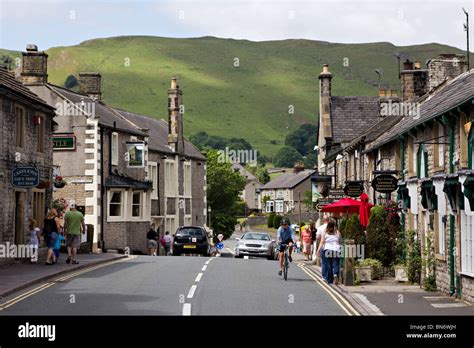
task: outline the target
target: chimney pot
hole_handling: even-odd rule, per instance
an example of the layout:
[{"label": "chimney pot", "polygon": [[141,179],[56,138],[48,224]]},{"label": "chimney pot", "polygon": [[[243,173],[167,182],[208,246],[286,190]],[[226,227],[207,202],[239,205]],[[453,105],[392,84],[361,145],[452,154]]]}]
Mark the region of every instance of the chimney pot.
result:
[{"label": "chimney pot", "polygon": [[413,62],[412,62],[407,59],[403,64],[403,70],[413,70]]},{"label": "chimney pot", "polygon": [[33,51],[36,52],[38,51],[38,49],[37,45],[33,44],[28,44],[26,47],[26,51],[31,52]]},{"label": "chimney pot", "polygon": [[415,61],[414,64],[414,69],[417,70],[421,69],[421,62],[419,61]]},{"label": "chimney pot", "polygon": [[173,89],[177,89],[177,78],[175,77],[174,76],[171,80],[171,87],[169,88]]}]

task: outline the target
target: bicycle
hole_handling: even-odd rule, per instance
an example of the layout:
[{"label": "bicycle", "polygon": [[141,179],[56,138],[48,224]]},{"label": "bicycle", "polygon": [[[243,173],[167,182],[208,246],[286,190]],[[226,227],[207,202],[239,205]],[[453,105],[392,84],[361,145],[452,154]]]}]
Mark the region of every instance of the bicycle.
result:
[{"label": "bicycle", "polygon": [[281,246],[285,246],[285,248],[283,256],[283,276],[285,281],[287,281],[288,270],[289,266],[289,255],[288,251],[289,249],[288,244],[281,244]]}]

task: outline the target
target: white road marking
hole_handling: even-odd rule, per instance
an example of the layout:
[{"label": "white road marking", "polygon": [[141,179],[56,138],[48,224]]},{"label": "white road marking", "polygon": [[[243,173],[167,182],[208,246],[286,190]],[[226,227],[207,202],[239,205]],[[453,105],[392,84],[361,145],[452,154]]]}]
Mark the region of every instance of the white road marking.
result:
[{"label": "white road marking", "polygon": [[196,278],[195,281],[195,282],[199,282],[203,274],[204,273],[199,273]]},{"label": "white road marking", "polygon": [[249,259],[249,256],[244,256],[244,259]]},{"label": "white road marking", "polygon": [[463,303],[433,303],[430,305],[436,308],[443,308],[460,307],[467,307],[467,305]]},{"label": "white road marking", "polygon": [[202,267],[202,271],[205,271],[207,269],[207,265],[205,265]]},{"label": "white road marking", "polygon": [[424,296],[422,297],[428,300],[446,299],[446,296]]},{"label": "white road marking", "polygon": [[231,254],[235,254],[236,253],[229,248],[226,248],[226,250],[228,250]]},{"label": "white road marking", "polygon": [[187,298],[193,298],[193,296],[197,287],[197,285],[192,285],[188,293]]},{"label": "white road marking", "polygon": [[184,303],[183,306],[182,315],[185,316],[190,316],[191,314],[191,304],[189,303]]},{"label": "white road marking", "polygon": [[205,265],[208,265],[210,261],[211,260],[209,260],[205,262]]}]

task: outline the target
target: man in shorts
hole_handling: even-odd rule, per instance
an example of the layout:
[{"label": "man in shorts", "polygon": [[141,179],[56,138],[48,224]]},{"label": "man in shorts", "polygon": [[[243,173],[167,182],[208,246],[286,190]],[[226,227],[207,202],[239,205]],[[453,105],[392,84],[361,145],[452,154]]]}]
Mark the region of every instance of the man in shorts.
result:
[{"label": "man in shorts", "polygon": [[70,205],[71,209],[65,214],[65,218],[64,228],[66,235],[66,244],[68,252],[68,257],[66,263],[78,264],[79,263],[76,259],[77,250],[80,246],[81,242],[81,228],[83,233],[87,232],[86,231],[84,219],[83,214],[76,209],[75,202]]}]

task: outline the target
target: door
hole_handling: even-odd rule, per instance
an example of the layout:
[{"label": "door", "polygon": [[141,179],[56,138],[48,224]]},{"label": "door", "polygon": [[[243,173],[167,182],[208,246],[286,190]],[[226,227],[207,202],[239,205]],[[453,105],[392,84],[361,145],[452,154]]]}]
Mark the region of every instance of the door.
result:
[{"label": "door", "polygon": [[25,208],[24,206],[25,202],[25,193],[17,191],[15,193],[15,244],[20,245],[24,244],[25,228],[24,221],[25,223],[25,218],[24,214]]}]

